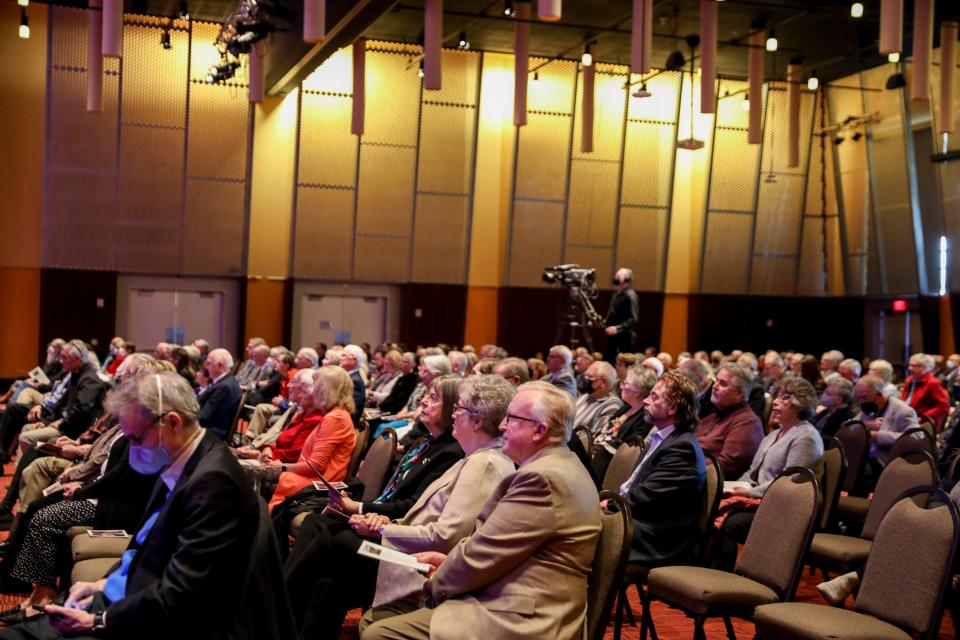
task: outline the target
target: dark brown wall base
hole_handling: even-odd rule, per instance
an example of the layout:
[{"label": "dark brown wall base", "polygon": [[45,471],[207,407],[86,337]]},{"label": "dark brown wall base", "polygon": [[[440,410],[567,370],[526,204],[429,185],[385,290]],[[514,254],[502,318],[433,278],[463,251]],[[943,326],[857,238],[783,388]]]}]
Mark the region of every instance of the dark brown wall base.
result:
[{"label": "dark brown wall base", "polygon": [[44,268],[41,272],[40,335],[39,356],[44,357],[45,345],[57,336],[66,340],[78,338],[90,343],[96,341],[95,350],[101,358],[105,355],[109,342],[115,334],[117,281],[117,273],[112,271],[100,271]]}]

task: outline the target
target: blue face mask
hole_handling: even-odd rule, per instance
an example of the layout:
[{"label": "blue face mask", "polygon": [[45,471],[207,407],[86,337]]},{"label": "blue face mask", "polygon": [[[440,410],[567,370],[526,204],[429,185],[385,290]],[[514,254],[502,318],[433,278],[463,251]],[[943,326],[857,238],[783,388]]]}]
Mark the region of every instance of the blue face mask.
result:
[{"label": "blue face mask", "polygon": [[153,475],[158,473],[170,462],[171,458],[170,454],[159,443],[152,447],[142,447],[131,441],[129,449],[128,460],[131,467],[137,472],[143,475]]}]

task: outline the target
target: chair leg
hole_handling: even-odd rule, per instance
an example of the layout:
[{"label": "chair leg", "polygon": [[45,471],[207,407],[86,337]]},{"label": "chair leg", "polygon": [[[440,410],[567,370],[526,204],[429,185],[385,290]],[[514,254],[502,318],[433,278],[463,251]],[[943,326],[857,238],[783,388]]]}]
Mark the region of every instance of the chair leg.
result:
[{"label": "chair leg", "polygon": [[727,634],[728,640],[736,640],[736,636],[731,620],[729,616],[724,616],[723,619],[725,627]]},{"label": "chair leg", "polygon": [[699,616],[694,618],[694,622],[695,626],[694,631],[693,640],[707,640],[704,628],[705,618]]},{"label": "chair leg", "polygon": [[639,596],[641,604],[641,610],[640,617],[641,619],[639,636],[640,640],[646,640],[647,632],[647,627],[649,615],[649,603],[645,591],[640,584],[636,584],[635,587]]},{"label": "chair leg", "polygon": [[628,623],[632,626],[636,626],[636,621],[629,602],[627,598],[626,588],[623,592],[625,612],[627,617]]},{"label": "chair leg", "polygon": [[626,599],[626,589],[621,589],[618,593],[616,602],[615,613],[615,624],[613,640],[620,640],[622,631],[623,616]]},{"label": "chair leg", "polygon": [[830,580],[829,573],[826,568],[821,568],[821,574],[823,578],[824,583],[825,582]]}]

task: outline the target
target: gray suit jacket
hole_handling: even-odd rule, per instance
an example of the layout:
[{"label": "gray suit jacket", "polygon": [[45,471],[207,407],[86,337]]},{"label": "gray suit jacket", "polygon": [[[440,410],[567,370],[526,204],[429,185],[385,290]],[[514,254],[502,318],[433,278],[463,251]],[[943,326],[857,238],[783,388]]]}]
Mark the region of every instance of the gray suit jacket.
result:
[{"label": "gray suit jacket", "polygon": [[[877,461],[884,465],[888,462],[890,450],[902,433],[911,428],[919,427],[917,413],[909,404],[894,396],[888,396],[886,405],[880,415],[883,419],[876,439],[871,448],[871,457],[875,457]],[[857,420],[865,421],[877,418],[860,411],[856,417]]]},{"label": "gray suit jacket", "polygon": [[437,604],[430,625],[431,640],[475,638],[539,638],[555,640],[574,640],[582,636],[586,605],[587,577],[591,569],[601,527],[599,501],[593,481],[577,457],[563,445],[549,446],[525,462],[517,471],[504,478],[480,511],[475,532],[458,543],[427,583]]},{"label": "gray suit jacket", "polygon": [[[431,550],[446,553],[458,542],[473,531],[480,509],[503,478],[515,471],[515,464],[501,453],[499,446],[479,449],[456,463],[439,478],[429,485],[406,515],[395,524],[389,524],[382,530],[382,544],[406,553],[414,553]],[[390,563],[380,563],[373,607],[375,607],[411,596],[418,597],[423,594],[424,576],[413,569]]]}]

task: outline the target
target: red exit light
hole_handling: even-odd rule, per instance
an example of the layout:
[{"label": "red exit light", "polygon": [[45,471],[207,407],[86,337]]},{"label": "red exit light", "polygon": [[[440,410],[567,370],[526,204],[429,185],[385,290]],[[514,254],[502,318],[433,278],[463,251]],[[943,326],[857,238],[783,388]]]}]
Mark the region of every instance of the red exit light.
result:
[{"label": "red exit light", "polygon": [[907,301],[903,299],[897,299],[893,301],[892,307],[895,312],[903,312],[907,311]]}]

